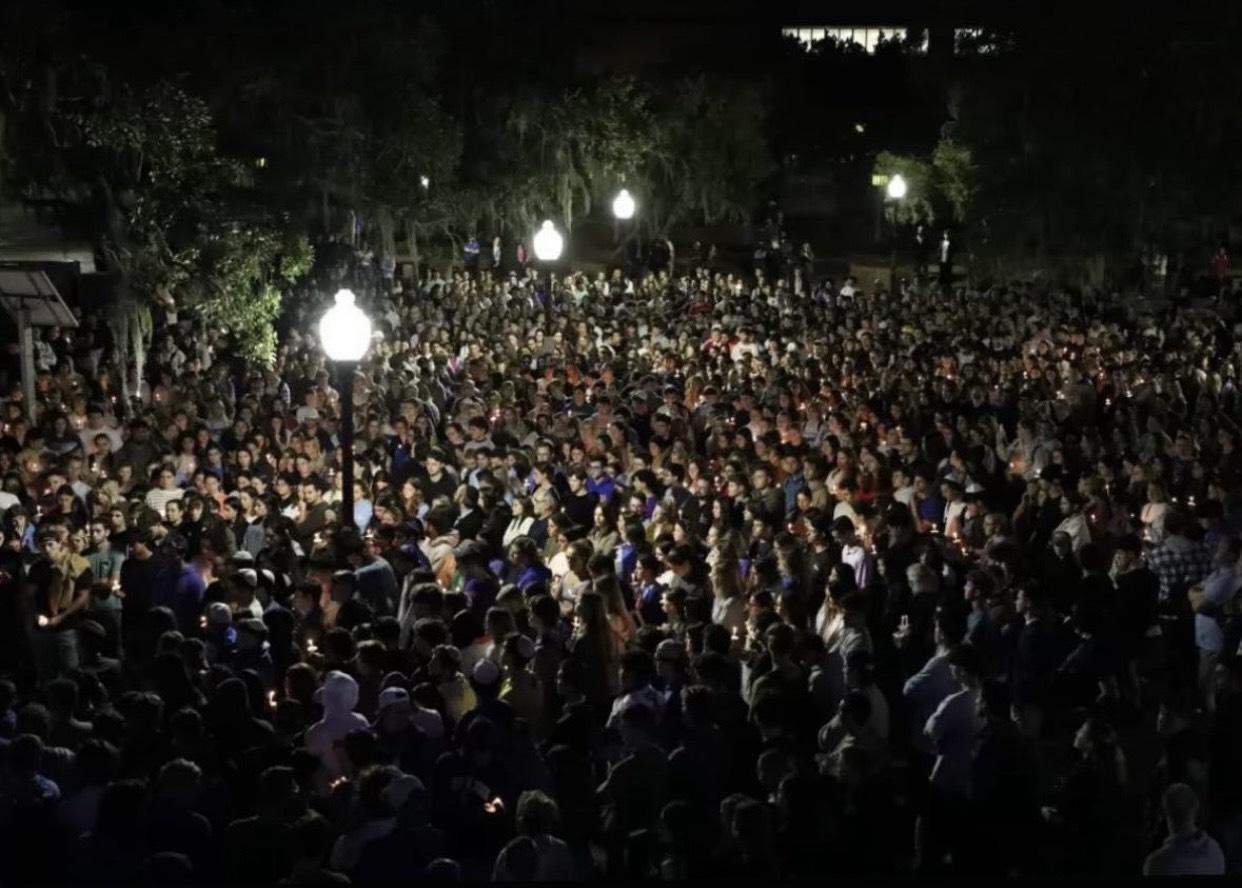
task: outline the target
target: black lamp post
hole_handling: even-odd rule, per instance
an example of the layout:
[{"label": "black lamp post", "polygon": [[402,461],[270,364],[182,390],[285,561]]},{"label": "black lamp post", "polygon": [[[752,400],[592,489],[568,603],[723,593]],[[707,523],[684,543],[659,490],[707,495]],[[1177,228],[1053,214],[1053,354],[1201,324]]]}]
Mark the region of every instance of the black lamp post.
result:
[{"label": "black lamp post", "polygon": [[564,246],[564,238],[554,225],[551,220],[545,220],[534,236],[533,241],[534,252],[537,260],[543,265],[547,272],[547,290],[545,304],[545,314],[547,318],[551,318],[553,295],[553,264],[561,257]]},{"label": "black lamp post", "polygon": [[319,324],[320,341],[325,353],[335,366],[341,399],[341,420],[340,439],[343,482],[341,527],[354,526],[353,386],[357,366],[371,344],[372,324],[370,319],[356,304],[355,296],[351,291],[343,289],[336,294],[334,306],[323,315]]}]

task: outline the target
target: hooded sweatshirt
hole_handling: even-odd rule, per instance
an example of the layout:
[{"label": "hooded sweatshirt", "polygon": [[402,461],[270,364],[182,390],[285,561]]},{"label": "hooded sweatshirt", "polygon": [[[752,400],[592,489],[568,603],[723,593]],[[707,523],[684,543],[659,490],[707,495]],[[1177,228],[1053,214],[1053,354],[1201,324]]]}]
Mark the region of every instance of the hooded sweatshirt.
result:
[{"label": "hooded sweatshirt", "polygon": [[332,782],[344,775],[340,746],[344,738],[352,732],[369,729],[369,724],[365,717],[353,711],[359,700],[359,689],[355,680],[347,674],[339,671],[332,671],[328,675],[320,692],[324,711],[323,718],[308,729],[306,736],[306,747],[320,760],[320,768],[315,777],[315,786],[318,793],[326,795]]}]

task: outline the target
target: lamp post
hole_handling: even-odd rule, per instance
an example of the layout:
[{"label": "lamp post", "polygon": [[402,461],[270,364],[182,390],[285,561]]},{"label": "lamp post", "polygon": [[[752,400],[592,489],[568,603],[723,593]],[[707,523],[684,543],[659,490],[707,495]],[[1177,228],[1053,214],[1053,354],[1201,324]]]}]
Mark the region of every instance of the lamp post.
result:
[{"label": "lamp post", "polygon": [[897,237],[896,205],[906,196],[908,189],[905,179],[899,174],[895,174],[888,180],[885,190],[889,203],[887,215],[889,216],[891,245],[889,289],[890,294],[896,293]]},{"label": "lamp post", "polygon": [[341,395],[341,426],[340,441],[342,456],[342,527],[354,527],[353,383],[357,365],[365,355],[371,343],[372,333],[372,320],[357,306],[354,293],[346,288],[336,292],[334,305],[323,314],[319,326],[321,347],[337,369],[337,382]]},{"label": "lamp post", "polygon": [[[636,202],[627,188],[622,188],[615,197],[612,203],[612,210],[614,218],[614,244],[621,244],[620,230],[623,224],[633,219],[636,211]],[[627,249],[626,265],[628,271],[628,251]]]},{"label": "lamp post", "polygon": [[534,235],[533,244],[535,256],[545,267],[547,271],[547,291],[545,303],[545,313],[550,317],[552,308],[553,290],[553,282],[552,265],[561,257],[564,246],[564,238],[554,225],[551,220],[544,220],[538,232]]}]

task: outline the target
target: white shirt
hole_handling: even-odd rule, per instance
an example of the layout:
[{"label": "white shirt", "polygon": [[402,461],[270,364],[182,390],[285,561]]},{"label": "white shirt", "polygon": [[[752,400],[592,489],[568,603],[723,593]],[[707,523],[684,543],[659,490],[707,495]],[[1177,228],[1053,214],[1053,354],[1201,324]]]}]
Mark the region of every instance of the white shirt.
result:
[{"label": "white shirt", "polygon": [[88,456],[95,453],[95,438],[101,435],[107,436],[111,442],[113,453],[117,452],[123,445],[122,437],[118,430],[106,426],[97,429],[85,428],[79,432],[84,451]]},{"label": "white shirt", "polygon": [[180,500],[184,495],[185,491],[179,488],[171,490],[165,490],[161,488],[155,488],[147,492],[145,499],[146,505],[162,516],[165,514],[166,505],[173,500]]},{"label": "white shirt", "polygon": [[845,545],[842,550],[841,561],[853,568],[858,588],[863,589],[868,587],[872,575],[873,567],[869,554],[860,544]]},{"label": "white shirt", "polygon": [[842,517],[847,517],[854,523],[855,527],[861,531],[865,525],[864,521],[850,503],[842,501],[838,503],[834,509],[833,516],[834,521]]}]

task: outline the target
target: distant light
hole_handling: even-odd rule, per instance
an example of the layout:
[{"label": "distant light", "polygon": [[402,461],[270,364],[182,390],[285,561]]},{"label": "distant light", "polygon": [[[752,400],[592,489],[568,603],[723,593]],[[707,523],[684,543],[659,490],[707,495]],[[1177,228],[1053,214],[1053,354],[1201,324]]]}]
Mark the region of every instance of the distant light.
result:
[{"label": "distant light", "polygon": [[563,252],[564,240],[560,232],[556,229],[551,220],[545,220],[542,224],[540,230],[534,235],[533,244],[536,257],[539,261],[552,262],[558,260]]},{"label": "distant light", "polygon": [[887,195],[891,200],[900,200],[905,197],[907,190],[907,184],[904,178],[899,174],[895,174],[888,182],[886,187]]},{"label": "distant light", "polygon": [[265,168],[267,165],[267,161],[266,157],[258,157],[255,161],[255,166],[258,168]]},{"label": "distant light", "polygon": [[364,356],[372,341],[372,320],[357,306],[354,293],[346,288],[336,292],[334,305],[322,316],[319,326],[319,334],[322,347],[327,356],[335,362],[358,362]]},{"label": "distant light", "polygon": [[429,188],[430,184],[430,180],[428,176],[422,175],[419,180],[421,187],[425,190]]},{"label": "distant light", "polygon": [[626,220],[630,219],[634,216],[636,209],[636,204],[634,199],[627,189],[622,188],[615,198],[612,205],[613,213],[616,218],[620,220]]},{"label": "distant light", "polygon": [[865,132],[865,125],[862,123],[855,123],[854,128],[855,132],[861,134]]}]

